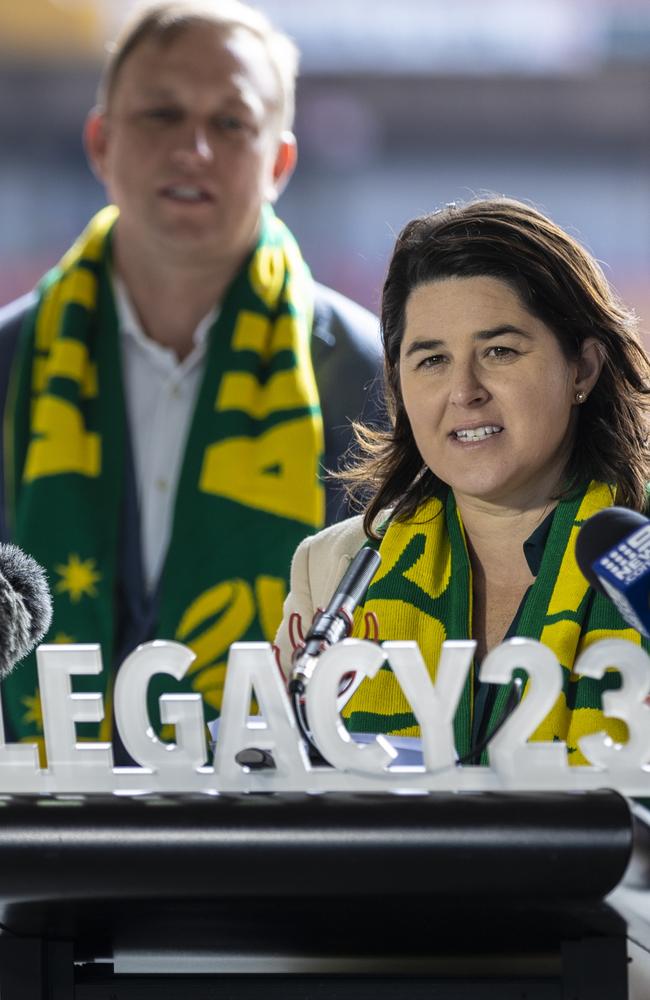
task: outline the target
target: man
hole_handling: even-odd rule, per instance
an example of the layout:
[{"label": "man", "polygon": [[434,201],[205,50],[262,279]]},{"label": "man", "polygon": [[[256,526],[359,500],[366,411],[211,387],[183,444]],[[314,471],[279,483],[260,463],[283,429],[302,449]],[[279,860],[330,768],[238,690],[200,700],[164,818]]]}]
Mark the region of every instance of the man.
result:
[{"label": "man", "polygon": [[[311,281],[292,236],[271,210],[294,168],[297,148],[291,132],[297,51],[262,15],[233,0],[156,3],[127,25],[109,60],[85,133],[87,154],[113,205],[96,216],[71,250],[32,295],[0,312],[0,397],[5,415],[3,469],[6,487],[1,529],[48,568],[55,601],[52,642],[102,642],[104,678],[84,678],[90,690],[104,689],[106,715],[99,738],[110,738],[110,672],[136,644],[156,636],[183,641],[197,653],[186,686],[201,693],[212,714],[219,710],[228,649],[233,640],[271,640],[279,623],[291,556],[299,541],[326,521],[322,469],[334,467],[350,442],[350,422],[362,411],[378,367],[376,320],[363,309]],[[21,666],[2,687],[5,710],[13,737],[38,739],[42,729],[34,663]],[[335,488],[327,487],[327,520],[335,519],[342,498]],[[363,416],[374,416],[372,390]]]}]

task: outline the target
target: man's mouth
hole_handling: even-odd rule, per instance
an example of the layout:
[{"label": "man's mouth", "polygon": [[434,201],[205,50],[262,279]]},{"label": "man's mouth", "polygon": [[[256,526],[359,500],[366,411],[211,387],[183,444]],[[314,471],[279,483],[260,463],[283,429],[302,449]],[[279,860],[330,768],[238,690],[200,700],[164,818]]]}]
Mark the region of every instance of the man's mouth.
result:
[{"label": "man's mouth", "polygon": [[460,441],[472,442],[483,440],[502,431],[503,427],[496,425],[484,425],[479,427],[469,428],[463,428],[453,431],[451,436]]},{"label": "man's mouth", "polygon": [[178,185],[170,185],[162,189],[161,194],[165,197],[177,201],[187,203],[197,203],[214,201],[209,192],[202,188],[194,185]]}]

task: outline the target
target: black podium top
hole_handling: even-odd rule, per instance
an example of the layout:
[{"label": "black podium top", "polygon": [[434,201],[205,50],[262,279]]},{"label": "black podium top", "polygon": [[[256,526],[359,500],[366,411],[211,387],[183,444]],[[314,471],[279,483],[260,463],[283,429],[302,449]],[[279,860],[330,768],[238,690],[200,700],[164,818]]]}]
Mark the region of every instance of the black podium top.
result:
[{"label": "black podium top", "polygon": [[[220,988],[246,998],[260,975],[260,996],[321,996],[309,976],[353,977],[347,987],[357,995],[359,975],[373,976],[366,996],[395,996],[393,979],[404,972],[410,997],[430,996],[432,976],[449,983],[450,995],[503,996],[517,969],[537,985],[547,982],[550,996],[619,998],[626,995],[625,921],[602,898],[621,882],[633,851],[633,824],[628,802],[616,792],[375,794],[61,797],[0,799],[0,985],[10,1000],[25,1000],[25,975],[38,965],[31,997],[41,998],[63,968],[68,986],[57,997],[141,996],[143,976],[152,975],[152,997],[189,995],[177,985],[184,973],[219,977]],[[160,993],[163,976],[171,976],[168,992]],[[462,979],[470,993],[452,992]],[[73,992],[72,979],[91,992]],[[291,988],[286,974],[299,977]]]},{"label": "black podium top", "polygon": [[594,899],[603,897],[621,881],[632,851],[632,820],[626,800],[616,792],[542,793],[439,793],[424,795],[364,794],[284,795],[272,794],[171,797],[108,797],[10,798],[0,808],[0,903],[57,900],[211,899],[256,897],[411,896],[469,898]]}]

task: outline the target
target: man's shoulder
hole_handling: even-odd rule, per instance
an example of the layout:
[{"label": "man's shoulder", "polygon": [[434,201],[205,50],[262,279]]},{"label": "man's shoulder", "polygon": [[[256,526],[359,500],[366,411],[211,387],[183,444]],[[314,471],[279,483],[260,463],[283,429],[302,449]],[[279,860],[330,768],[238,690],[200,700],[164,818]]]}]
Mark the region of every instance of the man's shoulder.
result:
[{"label": "man's shoulder", "polygon": [[364,419],[376,420],[380,409],[382,353],[378,319],[368,310],[339,293],[321,284],[316,284],[314,315],[312,334],[312,356],[324,414],[332,417],[336,427],[357,418],[364,411]]},{"label": "man's shoulder", "polygon": [[37,299],[36,294],[32,291],[5,305],[0,307],[0,337],[4,340],[13,336],[17,336],[22,326],[24,320],[36,304]]},{"label": "man's shoulder", "polygon": [[[12,363],[15,353],[21,328],[25,319],[35,304],[36,300],[34,293],[29,293],[12,302],[7,305],[0,307],[0,420],[4,413],[8,392]],[[0,540],[7,541],[9,537],[5,520],[5,515],[2,494],[0,489]],[[2,445],[2,436],[0,436],[0,482],[4,481],[4,457]]]},{"label": "man's shoulder", "polygon": [[340,293],[324,285],[314,282],[315,293],[313,337],[327,348],[343,347],[365,356],[372,363],[377,363],[381,355],[378,318],[367,309]]},{"label": "man's shoulder", "polygon": [[[371,424],[382,424],[385,420],[382,385],[382,353],[378,319],[371,312],[339,293],[323,285],[316,284],[311,350],[321,404],[325,434],[324,469],[338,470],[342,458],[355,443],[352,427],[353,422],[359,420]],[[329,478],[326,482],[327,494],[327,523],[337,522],[348,509],[344,487]]]},{"label": "man's shoulder", "polygon": [[12,360],[14,356],[20,332],[26,318],[36,304],[36,294],[31,292],[0,308],[0,410],[4,407],[4,403]]}]

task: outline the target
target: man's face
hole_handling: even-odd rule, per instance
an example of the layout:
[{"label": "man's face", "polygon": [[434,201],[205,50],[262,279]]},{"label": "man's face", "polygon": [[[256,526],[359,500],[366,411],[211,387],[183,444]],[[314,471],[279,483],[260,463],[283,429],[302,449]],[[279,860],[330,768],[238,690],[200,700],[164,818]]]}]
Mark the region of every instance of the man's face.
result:
[{"label": "man's face", "polygon": [[117,232],[118,245],[128,240],[132,249],[187,264],[239,266],[256,241],[262,203],[275,200],[293,165],[293,148],[280,136],[279,84],[261,41],[243,28],[227,32],[214,25],[205,23],[191,25],[168,43],[149,38],[136,47],[121,67],[106,113],[90,115],[85,139],[93,167],[105,185],[109,198],[121,209]]}]

